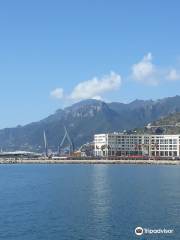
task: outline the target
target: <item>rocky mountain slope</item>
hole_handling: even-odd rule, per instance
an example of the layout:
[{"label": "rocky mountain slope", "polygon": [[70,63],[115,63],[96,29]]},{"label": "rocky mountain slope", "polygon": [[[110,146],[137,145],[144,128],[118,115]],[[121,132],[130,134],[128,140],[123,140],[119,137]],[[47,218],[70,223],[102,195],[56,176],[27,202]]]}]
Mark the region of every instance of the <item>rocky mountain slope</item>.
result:
[{"label": "rocky mountain slope", "polygon": [[[180,134],[180,112],[175,112],[177,113],[172,113],[165,117],[161,117],[161,118],[157,120],[152,122],[149,127],[140,128],[135,130],[139,133],[150,133],[148,134],[156,133],[173,134]],[[153,127],[150,127],[151,126]]]}]

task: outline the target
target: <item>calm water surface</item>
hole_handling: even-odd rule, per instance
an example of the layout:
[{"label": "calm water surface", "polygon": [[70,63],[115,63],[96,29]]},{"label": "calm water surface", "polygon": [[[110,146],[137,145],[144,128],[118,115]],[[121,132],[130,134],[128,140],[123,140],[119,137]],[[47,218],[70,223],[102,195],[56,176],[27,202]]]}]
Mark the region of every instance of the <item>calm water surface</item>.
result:
[{"label": "calm water surface", "polygon": [[[134,165],[0,165],[0,239],[11,240],[101,240],[107,240],[156,239],[180,239],[180,166],[156,166]],[[174,229],[175,233],[168,236],[162,235],[146,235],[142,238],[135,235],[134,230],[136,226],[140,226],[148,228],[163,228]]]}]

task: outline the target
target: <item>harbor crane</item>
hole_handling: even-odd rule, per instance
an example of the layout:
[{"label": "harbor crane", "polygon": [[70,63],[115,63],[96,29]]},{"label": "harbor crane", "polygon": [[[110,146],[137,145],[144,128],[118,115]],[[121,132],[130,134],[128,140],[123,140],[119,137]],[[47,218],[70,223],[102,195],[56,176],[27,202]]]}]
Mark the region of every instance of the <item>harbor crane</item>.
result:
[{"label": "harbor crane", "polygon": [[44,140],[45,154],[46,157],[48,157],[48,146],[46,134],[45,129],[43,133]]},{"label": "harbor crane", "polygon": [[73,151],[74,153],[74,145],[68,133],[66,126],[64,126],[64,129],[65,133],[63,138],[60,144],[59,149],[59,155],[61,155],[61,151],[66,139],[67,139],[68,143],[69,150],[69,154],[70,156]]}]

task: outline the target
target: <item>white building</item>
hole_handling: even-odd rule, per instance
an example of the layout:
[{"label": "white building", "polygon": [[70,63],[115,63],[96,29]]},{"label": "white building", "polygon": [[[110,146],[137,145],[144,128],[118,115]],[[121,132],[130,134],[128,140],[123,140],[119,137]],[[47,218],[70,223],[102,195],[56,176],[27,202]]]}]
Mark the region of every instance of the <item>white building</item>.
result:
[{"label": "white building", "polygon": [[145,134],[145,135],[117,133],[109,133],[107,134],[98,134],[94,135],[94,141],[95,147],[94,152],[95,156],[121,156],[136,155],[140,155],[168,157],[180,157],[180,135],[155,135]]}]

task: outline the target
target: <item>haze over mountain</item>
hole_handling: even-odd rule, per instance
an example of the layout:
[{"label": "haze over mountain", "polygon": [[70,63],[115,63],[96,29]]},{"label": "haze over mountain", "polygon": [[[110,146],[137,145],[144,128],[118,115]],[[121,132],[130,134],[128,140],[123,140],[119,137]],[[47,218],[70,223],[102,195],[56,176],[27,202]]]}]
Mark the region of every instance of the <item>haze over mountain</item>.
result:
[{"label": "haze over mountain", "polygon": [[64,125],[66,126],[76,148],[85,143],[93,140],[93,135],[96,133],[100,133],[118,131],[129,130],[135,128],[139,128],[149,123],[173,113],[180,112],[180,96],[175,96],[154,101],[152,100],[136,100],[128,104],[120,103],[118,102],[106,103],[102,101],[92,99],[79,102],[71,106],[64,109],[58,109],[55,113],[40,121],[23,126],[19,126],[14,128],[7,128],[0,130],[0,147],[4,150],[24,150],[43,151],[44,147],[43,140],[43,131],[46,130],[49,147],[53,150],[57,150],[64,134]]}]

